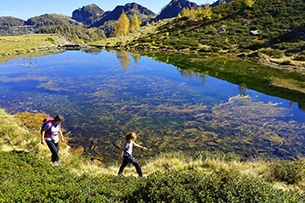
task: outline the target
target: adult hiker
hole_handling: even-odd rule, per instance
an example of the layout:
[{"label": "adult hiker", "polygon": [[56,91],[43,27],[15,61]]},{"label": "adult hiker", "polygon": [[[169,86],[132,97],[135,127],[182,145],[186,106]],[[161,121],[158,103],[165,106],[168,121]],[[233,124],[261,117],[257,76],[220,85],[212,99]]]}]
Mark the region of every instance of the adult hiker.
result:
[{"label": "adult hiker", "polygon": [[124,138],[125,141],[124,141],[121,152],[120,157],[120,161],[121,159],[122,163],[119,170],[118,175],[122,175],[124,168],[130,163],[135,167],[137,172],[140,177],[143,177],[142,170],[140,165],[133,156],[133,154],[132,156],[133,146],[140,148],[146,151],[148,149],[134,142],[137,138],[137,136],[135,132],[131,132],[127,134],[126,134]]},{"label": "adult hiker", "polygon": [[46,142],[52,154],[51,159],[54,164],[59,164],[59,158],[58,154],[59,150],[59,135],[61,138],[62,143],[64,140],[64,138],[61,129],[61,124],[64,120],[63,116],[59,115],[56,115],[54,119],[51,117],[49,117],[45,118],[44,123],[42,126],[41,131],[41,144],[43,144],[44,146],[45,142]]}]

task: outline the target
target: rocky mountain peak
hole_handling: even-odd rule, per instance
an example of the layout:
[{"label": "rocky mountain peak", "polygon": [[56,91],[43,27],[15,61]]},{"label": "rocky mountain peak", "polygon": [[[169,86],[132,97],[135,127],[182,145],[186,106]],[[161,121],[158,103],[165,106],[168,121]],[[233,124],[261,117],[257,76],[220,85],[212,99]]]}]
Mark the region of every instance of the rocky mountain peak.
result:
[{"label": "rocky mountain peak", "polygon": [[156,14],[150,10],[136,3],[128,3],[123,6],[122,5],[118,6],[117,5],[113,11],[105,12],[102,18],[97,22],[92,25],[94,27],[98,27],[104,25],[105,22],[110,21],[114,21],[118,20],[122,13],[122,11],[124,11],[129,19],[131,19],[134,15],[135,14],[140,18],[142,22],[150,21],[152,19],[156,17]]},{"label": "rocky mountain peak", "polygon": [[72,14],[72,18],[79,22],[81,22],[85,24],[89,25],[99,20],[104,13],[104,12],[101,8],[94,4],[89,4],[91,5],[84,6],[81,8],[74,10]]},{"label": "rocky mountain peak", "polygon": [[173,0],[163,8],[161,12],[156,18],[155,20],[157,21],[163,19],[175,17],[181,12],[183,8],[187,8],[191,9],[194,8],[194,9],[198,8],[198,5],[195,3],[191,2],[187,0]]}]

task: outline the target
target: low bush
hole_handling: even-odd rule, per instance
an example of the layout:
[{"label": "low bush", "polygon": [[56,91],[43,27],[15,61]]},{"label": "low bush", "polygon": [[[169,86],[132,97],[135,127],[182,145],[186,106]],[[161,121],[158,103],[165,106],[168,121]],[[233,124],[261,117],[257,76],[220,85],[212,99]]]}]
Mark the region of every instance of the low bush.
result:
[{"label": "low bush", "polygon": [[140,183],[135,185],[135,189],[122,198],[129,202],[232,202],[267,202],[271,203],[286,202],[303,202],[301,196],[295,195],[296,196],[291,196],[282,191],[273,189],[269,184],[253,177],[242,176],[236,173],[220,172],[211,174],[199,173],[198,171],[169,171],[164,173],[158,172],[151,175],[145,181],[141,181]]},{"label": "low bush", "polygon": [[274,49],[274,50],[269,49],[267,50],[262,50],[261,53],[263,53],[271,57],[277,58],[281,58],[284,54],[283,51]]},{"label": "low bush", "polygon": [[305,56],[296,56],[294,59],[294,60],[301,61],[305,61]]},{"label": "low bush", "polygon": [[[56,166],[41,158],[34,154],[21,151],[14,151],[10,152],[1,152],[0,161],[0,202],[127,202],[131,203],[136,202],[237,202],[277,202],[304,202],[304,198],[300,194],[289,191],[284,191],[273,188],[271,184],[257,177],[242,175],[238,172],[230,171],[230,172],[220,169],[215,172],[199,171],[192,167],[176,170],[158,171],[149,175],[145,178],[139,178],[135,176],[115,176],[108,174],[95,176],[85,173],[81,174],[77,174],[63,165]],[[279,162],[271,166],[271,167],[276,178],[285,179],[285,181],[292,183],[300,181],[303,167],[303,162],[290,162]],[[202,158],[219,159],[229,161],[236,160],[237,156],[233,154],[227,155],[220,153],[202,153],[197,154],[197,158]],[[186,160],[190,158],[181,156]]]},{"label": "low bush", "polygon": [[288,183],[289,184],[296,184],[303,180],[305,167],[305,162],[303,161],[282,161],[278,162],[273,162],[270,166],[271,171],[271,175],[274,179],[274,180]]}]

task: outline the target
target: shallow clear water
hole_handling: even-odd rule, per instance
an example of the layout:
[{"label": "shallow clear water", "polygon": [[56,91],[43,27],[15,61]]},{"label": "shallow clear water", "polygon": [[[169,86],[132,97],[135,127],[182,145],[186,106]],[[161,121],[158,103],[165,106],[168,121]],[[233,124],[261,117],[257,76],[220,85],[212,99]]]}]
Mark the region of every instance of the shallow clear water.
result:
[{"label": "shallow clear water", "polygon": [[304,142],[305,128],[305,113],[298,108],[298,104],[279,98],[266,95],[207,75],[196,73],[185,74],[182,70],[172,65],[155,61],[151,59],[121,52],[103,52],[89,53],[78,51],[68,51],[63,53],[45,56],[29,58],[21,58],[0,64],[0,107],[12,113],[25,111],[34,112],[44,112],[54,115],[58,113],[64,115],[65,119],[64,127],[71,132],[70,136],[74,138],[69,144],[75,148],[83,146],[85,156],[99,157],[105,161],[110,161],[118,158],[118,150],[114,147],[122,143],[122,136],[131,130],[140,133],[137,142],[151,149],[145,154],[137,154],[140,158],[148,155],[152,156],[161,152],[181,150],[188,152],[193,152],[203,150],[219,150],[227,152],[235,152],[245,157],[278,157],[294,159],[305,154]]}]

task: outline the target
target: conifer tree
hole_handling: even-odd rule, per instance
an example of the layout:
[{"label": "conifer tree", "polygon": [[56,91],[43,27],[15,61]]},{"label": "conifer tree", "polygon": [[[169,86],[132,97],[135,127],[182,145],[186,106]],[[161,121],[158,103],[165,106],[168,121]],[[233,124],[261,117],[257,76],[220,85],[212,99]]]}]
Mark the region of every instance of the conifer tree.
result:
[{"label": "conifer tree", "polygon": [[129,25],[130,23],[128,18],[124,11],[125,10],[123,10],[121,15],[118,20],[115,28],[115,35],[118,36],[123,36],[127,34],[128,34],[129,30]]},{"label": "conifer tree", "polygon": [[181,12],[181,17],[190,17],[191,13],[190,9],[187,8],[183,8]]},{"label": "conifer tree", "polygon": [[193,9],[183,8],[180,14],[181,14],[181,18],[184,18],[185,17],[191,20],[195,20],[195,10]]},{"label": "conifer tree", "polygon": [[134,32],[138,29],[139,29],[141,25],[141,21],[137,16],[135,13],[132,19],[130,28],[130,32]]},{"label": "conifer tree", "polygon": [[209,5],[205,5],[204,9],[202,8],[201,7],[196,10],[196,17],[202,19],[210,19],[212,15],[212,11],[210,6]]}]

